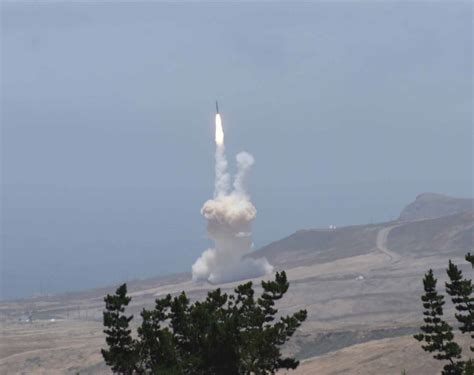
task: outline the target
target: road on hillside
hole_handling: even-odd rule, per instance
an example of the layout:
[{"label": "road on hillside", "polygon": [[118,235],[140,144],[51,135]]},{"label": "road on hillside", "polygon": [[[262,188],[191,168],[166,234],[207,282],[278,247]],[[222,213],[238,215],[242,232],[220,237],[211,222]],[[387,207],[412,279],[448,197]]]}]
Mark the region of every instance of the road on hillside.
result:
[{"label": "road on hillside", "polygon": [[382,227],[377,234],[376,245],[378,250],[387,256],[388,256],[391,262],[394,263],[400,260],[402,258],[398,254],[390,250],[387,246],[387,239],[389,234],[391,230],[399,226],[401,224],[396,224],[398,225],[394,225],[387,227]]}]

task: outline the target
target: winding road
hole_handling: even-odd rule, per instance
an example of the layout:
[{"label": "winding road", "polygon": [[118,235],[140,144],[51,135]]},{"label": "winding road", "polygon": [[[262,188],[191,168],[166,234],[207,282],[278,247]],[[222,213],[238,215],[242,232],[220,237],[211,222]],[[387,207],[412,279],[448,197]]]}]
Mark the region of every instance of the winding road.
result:
[{"label": "winding road", "polygon": [[398,225],[387,226],[389,227],[384,227],[377,232],[376,245],[377,249],[384,254],[389,257],[390,261],[394,263],[400,260],[401,256],[387,248],[387,239],[389,234],[391,230],[401,225],[402,224],[396,224]]}]

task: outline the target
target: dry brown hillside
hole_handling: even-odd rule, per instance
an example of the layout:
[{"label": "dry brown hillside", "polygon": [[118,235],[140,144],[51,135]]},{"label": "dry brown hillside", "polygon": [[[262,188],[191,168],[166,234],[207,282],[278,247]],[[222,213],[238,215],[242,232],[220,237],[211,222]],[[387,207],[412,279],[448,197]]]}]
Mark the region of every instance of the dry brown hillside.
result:
[{"label": "dry brown hillside", "polygon": [[400,215],[400,220],[408,221],[433,218],[452,215],[457,213],[473,211],[474,200],[469,198],[455,198],[440,194],[428,193],[417,195],[415,201],[406,206],[402,211]]}]

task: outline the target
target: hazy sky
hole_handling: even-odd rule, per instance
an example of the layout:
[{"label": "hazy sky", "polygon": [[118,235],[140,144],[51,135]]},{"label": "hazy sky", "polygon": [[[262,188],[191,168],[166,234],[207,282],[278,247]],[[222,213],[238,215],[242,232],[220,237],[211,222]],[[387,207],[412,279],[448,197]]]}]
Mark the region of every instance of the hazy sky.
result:
[{"label": "hazy sky", "polygon": [[250,190],[259,215],[253,229],[256,248],[303,228],[383,221],[397,217],[401,208],[418,194],[427,191],[472,197],[472,6],[470,2],[430,2],[206,3],[100,3],[78,2],[2,3],[2,296],[8,298],[40,292],[56,292],[178,271],[190,271],[190,266],[209,243],[205,237],[205,223],[198,211],[213,189],[213,131],[214,101],[218,98],[224,124],[229,159],[242,149],[251,152],[256,158]]}]

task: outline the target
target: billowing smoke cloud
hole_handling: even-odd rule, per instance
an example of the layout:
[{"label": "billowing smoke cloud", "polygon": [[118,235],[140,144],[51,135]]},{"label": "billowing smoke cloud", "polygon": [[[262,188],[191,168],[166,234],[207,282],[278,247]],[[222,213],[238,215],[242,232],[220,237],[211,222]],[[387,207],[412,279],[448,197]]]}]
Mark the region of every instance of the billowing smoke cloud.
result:
[{"label": "billowing smoke cloud", "polygon": [[210,237],[215,242],[215,247],[205,250],[192,267],[193,281],[208,281],[212,283],[220,283],[261,276],[272,272],[273,268],[265,258],[256,259],[244,256],[252,249],[251,228],[251,223],[256,217],[256,209],[250,200],[245,188],[249,171],[255,160],[249,153],[243,152],[239,153],[236,158],[237,164],[237,172],[234,179],[233,190],[229,192],[230,188],[230,177],[227,170],[228,164],[225,155],[223,140],[219,143],[216,136],[216,174],[214,198],[205,202],[201,210],[202,215],[208,220],[207,230]]}]

